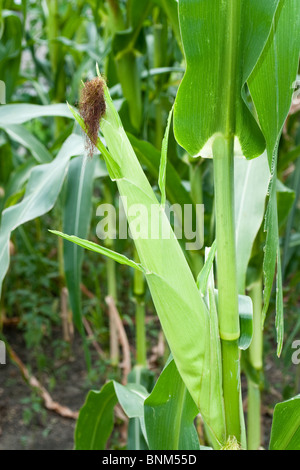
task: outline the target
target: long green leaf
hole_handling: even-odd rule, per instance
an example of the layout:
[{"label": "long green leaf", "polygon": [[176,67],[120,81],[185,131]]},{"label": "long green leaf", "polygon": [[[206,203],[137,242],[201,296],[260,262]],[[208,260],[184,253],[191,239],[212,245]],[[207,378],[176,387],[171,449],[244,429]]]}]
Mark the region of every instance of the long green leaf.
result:
[{"label": "long green leaf", "polygon": [[[138,203],[147,210],[142,212],[141,227],[161,227],[163,232],[170,234],[167,238],[153,237],[149,231],[147,237],[134,239],[141,264],[145,270],[145,274],[155,306],[177,367],[182,378],[192,397],[204,416],[209,404],[201,401],[202,391],[209,386],[210,374],[205,357],[207,353],[208,327],[209,318],[206,306],[198,291],[196,283],[178,242],[171,228],[166,215],[163,211],[140,165],[127,137],[117,112],[105,86],[105,96],[107,107],[106,115],[100,126],[110,153],[100,146],[99,149],[110,168],[118,168],[118,172],[113,177],[116,181],[121,196],[126,199],[126,206],[125,210],[130,228],[135,222],[135,217],[131,210]],[[222,443],[224,436],[220,430],[222,426],[214,430],[217,440]],[[215,416],[214,422],[209,424],[214,428],[219,416]],[[205,401],[212,398],[205,396]],[[222,416],[218,419],[222,424]],[[82,123],[78,116],[78,123]]]},{"label": "long green leaf", "polygon": [[139,270],[143,272],[143,268],[140,264],[136,263],[125,256],[121,254],[115,252],[107,248],[90,241],[82,239],[76,236],[72,235],[68,235],[54,230],[50,230],[50,232],[63,238],[66,240],[76,244],[77,245],[88,250],[108,257],[121,264],[129,266]]},{"label": "long green leaf", "polygon": [[250,161],[238,158],[235,159],[235,211],[236,233],[237,265],[237,277],[239,285],[239,293],[244,295],[246,286],[246,277],[247,269],[255,239],[263,221],[268,188],[270,179],[270,172],[266,152],[263,155]]},{"label": "long green leaf", "polygon": [[[127,416],[130,418],[138,418],[143,422],[144,414],[143,407],[144,401],[148,395],[147,391],[141,385],[135,384],[128,384],[126,387],[112,381],[104,385],[100,392],[90,391],[83,407],[81,408],[76,426],[75,435],[75,450],[104,450],[113,429],[114,421],[114,416],[113,414],[115,405],[119,402]],[[141,428],[145,429],[143,424]]]},{"label": "long green leaf", "polygon": [[158,182],[161,193],[161,204],[164,208],[166,201],[166,179],[167,161],[168,145],[170,128],[173,114],[173,108],[172,108],[169,114],[167,125],[165,133],[162,144],[161,154],[161,158],[159,170],[159,177]]},{"label": "long green leaf", "polygon": [[[269,35],[273,19],[279,0],[241,0],[237,2],[230,2],[226,0],[179,0],[179,14],[181,30],[187,65],[186,73],[180,86],[176,100],[174,112],[174,130],[176,139],[191,155],[212,156],[211,148],[212,138],[218,133],[226,133],[227,107],[227,102],[235,102],[236,123],[235,132],[244,156],[248,158],[256,157],[263,153],[265,146],[264,138],[249,108],[246,96],[245,85],[264,47]],[[237,70],[232,74],[231,66],[235,61],[233,55],[237,56]],[[232,76],[237,81],[232,84]]]},{"label": "long green leaf", "polygon": [[[266,216],[265,229],[267,233],[264,264],[264,276],[265,280],[263,317],[265,318],[271,295],[277,258],[279,256],[278,249],[279,243],[276,189],[278,146],[282,130],[291,105],[293,93],[292,85],[296,78],[299,60],[300,42],[300,15],[299,4],[297,0],[280,0],[272,26],[271,32],[265,48],[253,72],[248,81],[250,91],[257,113],[260,124],[266,140],[269,164],[272,174],[269,203]],[[282,299],[277,299],[277,324],[283,325]],[[280,276],[278,276],[277,296],[281,294],[282,288]],[[282,348],[282,341],[278,337],[278,355]],[[278,336],[283,337],[282,329]]]},{"label": "long green leaf", "polygon": [[207,340],[207,353],[205,359],[206,366],[205,370],[210,371],[208,377],[208,385],[202,389],[201,399],[205,408],[205,414],[208,418],[204,419],[207,433],[210,441],[215,449],[220,449],[224,443],[226,432],[225,415],[222,382],[222,367],[221,348],[219,332],[219,325],[214,275],[213,264],[214,256],[216,248],[216,243],[210,248],[205,248],[205,255],[206,261],[201,273],[199,281],[204,280],[203,285],[200,284],[200,291],[205,297],[205,301],[209,311],[210,321],[210,325],[209,340]]},{"label": "long green leaf", "polygon": [[20,125],[5,125],[4,129],[7,134],[14,140],[29,150],[38,163],[47,163],[51,162],[52,158],[51,154],[43,144],[30,132],[24,127]]},{"label": "long green leaf", "polygon": [[145,401],[145,423],[148,441],[150,450],[200,450],[199,441],[194,423],[198,410],[185,386],[173,360],[171,360],[166,366],[159,378],[151,394]]},{"label": "long green leaf", "polygon": [[[140,140],[131,134],[127,133],[130,142],[141,164],[146,167],[150,175],[157,180],[159,177],[159,170],[161,154],[155,147],[146,141]],[[166,180],[166,195],[171,204],[180,204],[183,208],[185,204],[193,205],[193,202],[189,192],[184,186],[180,176],[170,161],[167,161],[166,172],[168,176]]]},{"label": "long green leaf", "polygon": [[269,449],[271,450],[300,450],[300,394],[294,398],[279,404],[275,406]]},{"label": "long green leaf", "polygon": [[[67,182],[65,198],[65,202],[63,208],[63,227],[64,231],[68,231],[80,237],[87,237],[91,217],[92,205],[92,195],[94,180],[95,165],[96,159],[88,160],[84,157],[77,157],[71,161],[67,177]],[[83,250],[78,245],[64,242],[64,267],[67,285],[73,314],[74,322],[80,332],[82,325],[81,296],[80,284],[81,282],[81,270],[83,258]]]},{"label": "long green leaf", "polygon": [[20,17],[16,13],[9,10],[3,9],[3,1],[1,7],[1,26],[0,61],[0,79],[3,80],[6,86],[6,102],[8,102],[11,98],[14,88],[19,77],[19,69],[21,60],[22,44],[22,25]]},{"label": "long green leaf", "polygon": [[12,231],[19,226],[44,214],[50,211],[54,205],[60,192],[63,183],[70,158],[73,156],[84,153],[84,146],[81,138],[74,134],[66,140],[57,156],[51,163],[37,166],[31,172],[30,177],[28,182],[23,200],[19,203],[6,209],[3,211],[0,229],[0,290],[1,292],[2,283],[9,266],[9,242]]},{"label": "long green leaf", "polygon": [[57,116],[71,118],[72,115],[68,108],[66,104],[38,105],[23,103],[19,104],[11,104],[0,107],[0,127],[5,128],[7,126],[13,125],[22,124],[30,120],[37,118],[49,116]]}]

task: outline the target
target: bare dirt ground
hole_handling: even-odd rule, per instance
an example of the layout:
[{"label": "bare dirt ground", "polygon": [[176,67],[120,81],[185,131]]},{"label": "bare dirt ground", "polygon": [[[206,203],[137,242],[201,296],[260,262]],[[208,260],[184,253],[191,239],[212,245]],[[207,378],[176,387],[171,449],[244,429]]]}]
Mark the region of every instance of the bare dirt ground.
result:
[{"label": "bare dirt ground", "polygon": [[[75,419],[65,418],[55,412],[46,410],[43,400],[36,400],[36,395],[24,380],[19,369],[8,356],[6,365],[0,365],[0,450],[73,450],[74,440]],[[90,388],[87,384],[87,372],[80,338],[75,337],[72,348],[72,356],[63,362],[59,361],[57,366],[62,370],[63,374],[56,374],[55,386],[51,388],[51,375],[48,371],[39,373],[34,370],[32,372],[49,392],[52,398],[61,405],[77,412],[84,403],[87,392]],[[264,448],[268,448],[274,406],[277,402],[282,401],[282,384],[288,383],[289,379],[282,371],[278,362],[267,359],[266,370],[266,376],[267,388],[263,394],[262,421]],[[7,338],[14,350],[23,362],[30,368],[30,363],[26,362],[31,353],[25,348],[22,333],[16,328],[6,332]],[[243,408],[247,409],[247,404],[245,400]],[[107,377],[102,377],[104,383]],[[242,385],[245,386],[245,378]]]},{"label": "bare dirt ground", "polygon": [[[46,410],[44,403],[24,380],[20,371],[8,356],[6,365],[0,365],[0,450],[72,450],[75,425],[75,419],[65,418],[55,412]],[[87,373],[81,346],[80,339],[77,338],[73,345],[72,352],[72,357],[65,361],[63,366],[59,365],[63,372],[58,380],[56,379],[53,391],[46,374],[35,375],[39,381],[49,392],[53,400],[61,405],[77,412],[84,403],[87,392],[86,383]],[[28,366],[26,362],[28,354],[23,343],[22,332],[15,330],[9,333],[8,337],[14,350],[22,361]]]}]

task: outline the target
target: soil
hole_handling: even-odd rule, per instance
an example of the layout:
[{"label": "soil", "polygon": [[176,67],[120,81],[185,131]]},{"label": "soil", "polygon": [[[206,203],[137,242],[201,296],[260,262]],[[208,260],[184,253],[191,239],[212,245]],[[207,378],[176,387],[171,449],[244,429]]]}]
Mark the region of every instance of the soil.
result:
[{"label": "soil", "polygon": [[[65,418],[55,412],[46,410],[43,402],[25,381],[20,371],[8,356],[5,365],[0,365],[0,450],[73,450],[74,440],[75,419]],[[58,366],[62,374],[56,374],[55,387],[51,390],[51,374],[32,371],[41,384],[47,389],[53,400],[77,412],[83,404],[88,390],[86,385],[87,377],[86,366],[80,338],[76,338],[72,346],[72,353],[70,357],[61,361],[53,360],[54,367]],[[15,329],[4,333],[10,345],[25,365],[30,367],[27,361],[29,352],[23,343],[22,332]]]},{"label": "soil", "polygon": [[[73,450],[74,440],[75,419],[65,418],[55,412],[46,410],[42,400],[37,404],[32,390],[24,380],[20,371],[8,356],[6,365],[0,365],[0,450]],[[72,346],[72,356],[62,361],[53,360],[53,367],[57,369],[54,374],[56,378],[55,387],[51,389],[51,374],[47,371],[42,373],[32,370],[32,372],[49,392],[53,400],[77,412],[83,404],[87,393],[91,387],[87,384],[87,370],[80,338],[76,337]],[[263,438],[264,442],[263,448],[267,449],[269,440],[274,406],[277,402],[282,401],[282,388],[289,380],[285,373],[284,377],[279,363],[267,357],[266,370],[267,389],[263,394],[262,421]],[[16,328],[5,331],[6,338],[23,363],[30,367],[31,354],[25,346],[22,333]],[[59,368],[65,372],[58,375]],[[244,405],[246,411],[247,405],[245,400]],[[245,387],[245,378],[242,383]]]}]

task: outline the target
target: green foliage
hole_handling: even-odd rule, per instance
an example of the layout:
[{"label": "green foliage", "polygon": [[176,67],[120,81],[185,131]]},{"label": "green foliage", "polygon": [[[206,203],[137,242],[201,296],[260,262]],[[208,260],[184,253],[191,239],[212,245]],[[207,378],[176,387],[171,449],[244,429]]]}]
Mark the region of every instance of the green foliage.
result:
[{"label": "green foliage", "polygon": [[[88,377],[97,383],[109,380],[99,391],[91,391],[81,410],[74,437],[77,449],[121,448],[114,441],[114,408],[118,401],[129,419],[127,449],[202,449],[194,420],[201,413],[205,442],[215,449],[257,448],[260,443],[260,390],[263,385],[263,344],[273,351],[272,311],[276,309],[277,352],[288,371],[291,364],[291,346],[300,331],[296,312],[299,293],[299,198],[300,194],[299,109],[290,107],[299,64],[300,24],[298,0],[179,0],[27,1],[0,0],[0,79],[6,83],[6,105],[0,105],[0,255],[1,327],[3,318],[17,316],[23,337],[39,371],[51,371],[51,360],[43,348],[61,326],[59,298],[63,287],[67,286],[74,324],[81,333],[88,369],[92,359],[81,319],[88,319],[93,331],[93,341],[99,341],[105,350]],[[137,203],[156,208],[154,217],[140,215],[140,226],[149,228],[153,224],[171,233],[169,239],[115,240],[102,246],[95,242],[95,205],[108,200],[118,209],[118,194],[127,198],[126,215],[130,226],[136,222],[129,210]],[[95,62],[108,81],[105,95],[107,110],[93,159],[88,159],[81,132],[88,132],[82,118],[66,102],[77,107],[82,81],[94,77]],[[109,363],[107,348],[114,331],[108,329],[105,295],[112,293],[130,343],[130,357],[133,367],[126,386],[118,384],[122,372]],[[276,405],[269,449],[299,449],[299,397]],[[177,219],[186,205],[190,203],[194,219],[201,203],[205,204],[203,249],[194,252],[186,249],[186,239],[177,240],[163,208],[175,204]],[[155,374],[144,366],[162,325],[167,355],[169,346],[173,356],[161,371],[162,358],[156,358]],[[43,416],[42,402],[32,395],[25,403],[24,421],[29,425]],[[240,359],[248,381],[248,437],[247,443],[240,390]],[[296,373],[291,383],[282,383],[283,400],[300,392]],[[54,357],[63,358],[67,347],[60,338],[52,343]],[[148,343],[142,349],[143,367],[135,366],[136,348],[141,349],[141,338]],[[53,237],[45,227],[57,228],[50,232],[64,239]],[[157,313],[160,321],[155,323],[151,313]],[[272,292],[277,267],[277,287]],[[284,336],[283,307],[286,311]],[[260,327],[264,322],[265,338]]]},{"label": "green foliage", "polygon": [[299,417],[300,395],[283,403],[280,403],[275,406],[273,422],[270,443],[270,450],[300,450],[300,421]]}]

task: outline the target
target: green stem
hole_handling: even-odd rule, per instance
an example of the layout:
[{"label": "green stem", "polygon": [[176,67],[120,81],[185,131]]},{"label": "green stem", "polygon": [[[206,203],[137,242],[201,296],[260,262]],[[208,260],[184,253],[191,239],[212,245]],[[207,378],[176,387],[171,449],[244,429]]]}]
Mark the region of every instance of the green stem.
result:
[{"label": "green stem", "polygon": [[261,443],[261,395],[259,385],[253,382],[249,378],[248,383],[248,413],[247,417],[248,439],[248,450],[259,450]]},{"label": "green stem", "polygon": [[237,78],[240,44],[241,0],[227,1],[227,24],[226,39],[224,47],[224,70],[222,71],[223,79],[224,112],[221,121],[221,133],[215,138],[213,146],[216,220],[217,256],[218,304],[219,325],[222,351],[222,365],[223,389],[227,438],[235,437],[237,441],[241,444],[240,381],[240,365],[238,339],[240,335],[239,322],[237,274],[236,265],[236,250],[234,208],[234,139],[236,131],[236,106]]},{"label": "green stem", "polygon": [[146,342],[145,338],[146,334],[145,325],[145,308],[144,301],[138,301],[136,308],[136,337],[137,351],[137,355],[136,359],[138,365],[147,366],[146,355]]},{"label": "green stem", "polygon": [[[144,276],[141,271],[135,270],[134,275],[134,293],[136,305],[136,314],[135,312],[136,320],[136,357],[137,365],[147,366],[146,348],[146,339],[145,316],[145,304],[144,300],[145,290],[145,285]],[[137,253],[135,257],[136,262],[140,262]]]},{"label": "green stem", "polygon": [[261,327],[262,321],[262,302],[263,294],[262,275],[260,275],[259,279],[253,286],[250,292],[253,304],[253,338],[249,350],[249,358],[251,366],[257,373],[258,379],[256,383],[248,377],[248,411],[247,415],[248,419],[248,450],[258,450],[261,444],[261,396],[259,378],[263,369],[263,332]]},{"label": "green stem", "polygon": [[216,214],[217,254],[218,302],[219,327],[222,346],[223,387],[226,423],[227,438],[234,436],[241,443],[240,404],[240,370],[238,340],[240,335],[239,322],[237,275],[236,268],[236,253],[234,207],[234,163],[233,138],[226,138],[222,136],[217,136],[213,144],[214,162],[215,196]]}]

